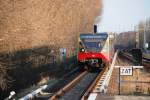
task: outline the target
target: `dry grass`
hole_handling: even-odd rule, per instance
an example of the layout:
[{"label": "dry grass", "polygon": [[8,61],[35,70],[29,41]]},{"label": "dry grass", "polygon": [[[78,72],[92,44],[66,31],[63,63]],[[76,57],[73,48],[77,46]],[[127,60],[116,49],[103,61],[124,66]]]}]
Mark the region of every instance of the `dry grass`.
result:
[{"label": "dry grass", "polygon": [[[93,28],[93,24],[96,16],[100,14],[101,10],[101,0],[0,0],[0,62],[5,63],[7,66],[1,65],[0,70],[0,88],[5,89],[7,89],[2,87],[7,87],[10,80],[10,74],[13,79],[13,88],[17,89],[26,87],[29,84],[34,84],[35,82],[41,80],[36,80],[41,72],[49,69],[46,67],[41,68],[41,66],[47,65],[51,60],[51,56],[54,56],[50,54],[50,53],[53,48],[55,55],[57,59],[59,55],[59,48],[67,48],[67,55],[71,55],[74,51],[71,49],[77,47],[77,42],[78,36],[80,32],[92,32]],[[42,48],[45,50],[41,50],[36,50],[36,48]],[[9,70],[5,68],[13,68]],[[48,51],[44,49],[49,48]],[[9,76],[8,74],[9,71]]]},{"label": "dry grass", "polygon": [[[138,92],[142,94],[146,94],[150,95],[150,83],[146,83],[146,82],[150,82],[150,76],[149,78],[150,74],[149,73],[143,72],[143,70],[138,69],[134,69],[133,74],[133,76],[125,76],[127,77],[123,76],[122,75],[121,80],[126,81],[134,81],[137,83],[125,83],[121,85],[121,92],[124,94],[136,94],[134,93]],[[137,82],[140,81],[144,83]]]},{"label": "dry grass", "polygon": [[36,46],[41,47],[39,46],[47,45],[45,46],[54,45],[58,45],[59,47],[63,47],[68,48],[69,52],[71,47],[75,47],[77,40],[77,39],[79,32],[91,32],[93,27],[93,25],[95,18],[100,12],[100,2],[101,0],[64,0],[30,0],[0,0],[0,36],[1,40],[0,47],[0,52],[10,52],[24,49],[33,48]]},{"label": "dry grass", "polygon": [[[121,94],[138,95],[144,95],[142,94],[150,95],[150,83],[147,82],[150,82],[150,73],[145,72],[144,70],[138,69],[134,69],[133,72],[133,76],[121,76],[120,79],[122,81],[127,81],[123,83],[123,82],[121,83],[120,92]],[[113,73],[110,81],[108,90],[108,94],[114,95],[119,94],[119,87],[118,89],[119,83],[118,84],[119,80],[119,69],[117,68],[116,67],[113,71]],[[132,66],[133,64],[126,62],[126,60],[117,59],[116,63],[117,67],[118,65],[121,66]],[[144,83],[141,83],[142,82]]]}]

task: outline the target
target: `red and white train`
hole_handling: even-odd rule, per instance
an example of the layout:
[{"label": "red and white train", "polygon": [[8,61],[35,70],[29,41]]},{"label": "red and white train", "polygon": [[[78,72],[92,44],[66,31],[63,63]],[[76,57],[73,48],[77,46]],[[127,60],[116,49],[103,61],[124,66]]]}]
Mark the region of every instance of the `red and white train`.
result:
[{"label": "red and white train", "polygon": [[111,62],[111,59],[114,53],[113,44],[112,38],[113,34],[105,33],[96,33],[92,34],[88,33],[90,34],[80,34],[79,41],[79,48],[77,58],[79,66],[85,69],[99,68],[99,69],[103,68],[103,67]]}]

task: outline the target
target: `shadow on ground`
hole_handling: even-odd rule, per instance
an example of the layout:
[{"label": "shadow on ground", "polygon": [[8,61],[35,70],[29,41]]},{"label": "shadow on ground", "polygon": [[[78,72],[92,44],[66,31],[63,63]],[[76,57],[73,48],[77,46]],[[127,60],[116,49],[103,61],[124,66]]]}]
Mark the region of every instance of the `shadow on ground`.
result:
[{"label": "shadow on ground", "polygon": [[61,63],[58,59],[59,53],[56,51],[51,52],[51,48],[49,47],[43,46],[45,47],[40,47],[29,49],[24,50],[11,53],[1,53],[0,56],[0,65],[2,66],[0,70],[0,78],[1,78],[0,83],[0,99],[2,99],[10,94],[8,93],[13,90],[17,92],[18,91],[21,89],[22,89],[35,85],[37,85],[38,81],[39,83],[43,77],[47,77],[57,78],[61,76],[67,70],[63,67],[67,67],[64,65],[67,64],[68,65],[76,62],[75,58],[77,57],[73,56],[67,59],[67,62],[63,63]]}]

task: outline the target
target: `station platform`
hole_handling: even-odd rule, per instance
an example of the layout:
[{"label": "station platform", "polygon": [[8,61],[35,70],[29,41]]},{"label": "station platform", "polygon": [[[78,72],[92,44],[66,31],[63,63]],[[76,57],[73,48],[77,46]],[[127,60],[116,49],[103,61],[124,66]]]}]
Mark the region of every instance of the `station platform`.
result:
[{"label": "station platform", "polygon": [[90,100],[150,100],[150,96],[139,96],[125,95],[120,95],[110,96],[98,94],[93,94],[93,97],[87,99]]}]

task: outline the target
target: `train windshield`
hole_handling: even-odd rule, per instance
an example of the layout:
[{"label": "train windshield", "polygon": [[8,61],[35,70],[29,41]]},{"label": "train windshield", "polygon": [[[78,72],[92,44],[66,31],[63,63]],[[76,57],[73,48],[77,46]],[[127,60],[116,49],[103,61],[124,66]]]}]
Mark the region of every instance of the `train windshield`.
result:
[{"label": "train windshield", "polygon": [[86,51],[91,52],[100,52],[102,49],[105,43],[108,36],[107,34],[97,34],[99,35],[95,34],[94,35],[92,34],[85,34],[81,36],[80,34],[81,43],[79,44],[82,44],[83,48],[84,47]]},{"label": "train windshield", "polygon": [[94,42],[89,41],[91,42],[88,41],[84,41],[83,43],[85,47],[86,50],[89,51],[93,52],[97,52],[101,51],[101,50],[104,45],[104,40],[99,40],[98,42],[98,40]]}]

